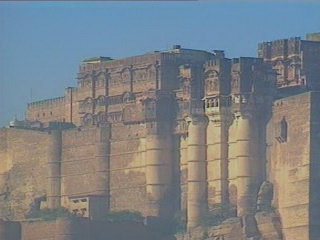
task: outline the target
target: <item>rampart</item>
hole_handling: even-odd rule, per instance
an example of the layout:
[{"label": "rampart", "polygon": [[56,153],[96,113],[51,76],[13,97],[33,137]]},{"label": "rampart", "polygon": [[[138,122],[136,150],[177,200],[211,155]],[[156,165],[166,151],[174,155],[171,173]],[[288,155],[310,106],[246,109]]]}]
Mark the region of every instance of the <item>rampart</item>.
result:
[{"label": "rampart", "polygon": [[112,240],[116,239],[119,240],[136,239],[143,240],[158,239],[158,236],[153,233],[148,229],[142,223],[125,221],[114,222],[106,221],[94,221],[86,219],[69,220],[67,219],[61,219],[53,221],[35,221],[13,222],[0,222],[0,239],[3,240],[73,240],[82,240]]},{"label": "rampart", "polygon": [[[122,211],[140,212],[143,216],[168,221],[173,219],[176,214],[186,213],[187,230],[197,229],[208,215],[218,208],[226,206],[237,220],[233,224],[243,230],[243,237],[258,237],[260,232],[266,232],[269,240],[276,234],[279,238],[301,240],[315,240],[319,238],[320,197],[317,188],[319,165],[319,136],[320,126],[319,104],[320,74],[318,70],[320,45],[318,41],[302,40],[298,37],[259,44],[259,58],[245,57],[227,59],[222,51],[209,52],[186,49],[176,46],[170,50],[119,60],[100,57],[85,61],[80,67],[77,87],[67,89],[63,98],[29,104],[28,120],[44,122],[43,127],[35,128],[14,126],[0,130],[0,218],[12,220],[21,220],[31,211],[46,208],[55,209],[61,206],[78,215],[97,221],[109,212]],[[48,233],[54,227],[49,223],[30,223],[22,223],[22,236],[26,230],[33,234],[33,227],[42,224]],[[267,229],[257,230],[260,226],[268,228],[268,220],[277,219],[270,234]],[[279,230],[279,217],[282,221],[282,234]],[[69,125],[65,128],[57,127],[64,123]],[[215,231],[215,237],[224,235]],[[272,213],[265,215],[261,212],[268,211]]]}]

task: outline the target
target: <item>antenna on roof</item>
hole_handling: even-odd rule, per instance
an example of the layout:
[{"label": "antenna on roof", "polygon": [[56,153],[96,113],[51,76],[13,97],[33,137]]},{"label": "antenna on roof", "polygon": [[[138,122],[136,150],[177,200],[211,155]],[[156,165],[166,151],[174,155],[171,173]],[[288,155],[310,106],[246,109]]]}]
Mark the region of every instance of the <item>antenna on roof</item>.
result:
[{"label": "antenna on roof", "polygon": [[34,101],[33,100],[33,89],[31,87],[30,92],[30,102]]}]

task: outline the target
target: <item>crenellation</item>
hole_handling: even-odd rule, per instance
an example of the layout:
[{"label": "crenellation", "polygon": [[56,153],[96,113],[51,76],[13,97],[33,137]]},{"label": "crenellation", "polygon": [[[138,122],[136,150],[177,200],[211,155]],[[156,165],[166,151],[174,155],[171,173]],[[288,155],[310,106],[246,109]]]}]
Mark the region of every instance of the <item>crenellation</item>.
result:
[{"label": "crenellation", "polygon": [[39,105],[54,104],[58,103],[64,100],[64,97],[59,97],[55,98],[46,100],[38,101],[30,103],[28,103],[28,106],[32,107],[33,106]]}]

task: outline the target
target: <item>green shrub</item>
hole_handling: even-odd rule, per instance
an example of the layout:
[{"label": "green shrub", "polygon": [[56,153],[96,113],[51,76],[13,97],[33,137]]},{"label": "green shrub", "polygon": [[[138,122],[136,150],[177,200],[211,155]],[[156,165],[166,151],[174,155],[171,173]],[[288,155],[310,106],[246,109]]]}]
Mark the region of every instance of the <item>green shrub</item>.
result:
[{"label": "green shrub", "polygon": [[117,221],[132,221],[143,222],[144,219],[140,212],[122,211],[112,211],[107,213],[104,219],[108,220]]},{"label": "green shrub", "polygon": [[200,224],[203,226],[215,226],[220,225],[223,221],[227,220],[227,219],[235,216],[235,207],[231,205],[227,204],[217,204],[210,206],[208,211],[205,215],[201,220]]},{"label": "green shrub", "polygon": [[66,208],[60,207],[61,208],[50,209],[46,208],[29,212],[26,216],[27,219],[40,219],[46,221],[53,221],[62,218],[76,218],[76,215],[72,213],[69,212]]},{"label": "green shrub", "polygon": [[175,233],[182,233],[186,231],[187,229],[187,212],[186,210],[184,211],[180,211],[174,214],[176,215],[173,216],[172,225],[172,232]]},{"label": "green shrub", "polygon": [[263,212],[268,213],[275,212],[276,208],[273,206],[269,204],[261,204],[259,207],[259,209],[257,209],[257,212]]}]

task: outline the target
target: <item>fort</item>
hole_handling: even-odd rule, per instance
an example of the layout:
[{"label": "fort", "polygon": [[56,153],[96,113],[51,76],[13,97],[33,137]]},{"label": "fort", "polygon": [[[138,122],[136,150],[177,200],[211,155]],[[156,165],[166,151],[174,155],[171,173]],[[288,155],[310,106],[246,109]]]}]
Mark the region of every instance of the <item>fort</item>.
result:
[{"label": "fort", "polygon": [[[258,44],[258,57],[243,57],[228,59],[222,50],[206,51],[187,49],[175,44],[172,49],[118,60],[107,57],[96,57],[83,61],[79,69],[77,86],[65,88],[64,97],[29,103],[25,120],[12,122],[8,127],[0,129],[0,220],[0,240],[62,240],[85,239],[84,229],[95,229],[94,232],[109,235],[121,227],[99,222],[107,212],[125,211],[138,212],[144,217],[157,219],[161,222],[168,221],[180,213],[186,213],[187,232],[177,234],[175,239],[192,240],[203,239],[222,240],[320,240],[320,234],[320,100],[320,33],[307,34],[307,39],[291,38]],[[59,220],[55,222],[29,221],[26,217],[31,210],[56,209],[61,207],[83,217],[80,223],[67,220]],[[203,228],[203,220],[208,214],[221,206],[227,206],[233,216],[216,227]],[[110,239],[145,239],[133,235],[133,227],[149,236],[143,226],[123,223],[130,235]],[[87,239],[109,239],[98,235]],[[146,240],[157,239],[145,237]]]}]

